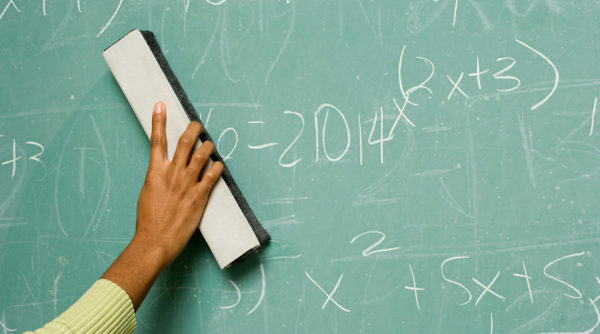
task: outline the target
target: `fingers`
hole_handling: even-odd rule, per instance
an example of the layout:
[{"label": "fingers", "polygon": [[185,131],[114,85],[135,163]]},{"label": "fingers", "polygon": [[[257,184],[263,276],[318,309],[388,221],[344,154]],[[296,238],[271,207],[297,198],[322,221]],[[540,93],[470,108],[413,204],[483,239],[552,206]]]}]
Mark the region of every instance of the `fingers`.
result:
[{"label": "fingers", "polygon": [[196,185],[198,191],[201,197],[208,196],[212,188],[216,182],[219,178],[225,166],[220,162],[214,162],[210,168],[206,170],[202,177],[201,181]]},{"label": "fingers", "polygon": [[191,178],[196,182],[199,178],[200,173],[213,151],[215,147],[213,143],[209,141],[205,141],[193,154],[190,160],[188,168]]},{"label": "fingers", "polygon": [[184,132],[179,139],[175,153],[173,157],[173,164],[179,167],[183,167],[187,166],[189,157],[192,150],[201,131],[201,124],[197,122],[190,122]]},{"label": "fingers", "polygon": [[154,165],[159,165],[167,160],[166,151],[166,132],[165,128],[166,120],[166,106],[162,101],[155,104],[152,117],[152,128],[150,140],[151,151],[150,154],[150,168]]}]

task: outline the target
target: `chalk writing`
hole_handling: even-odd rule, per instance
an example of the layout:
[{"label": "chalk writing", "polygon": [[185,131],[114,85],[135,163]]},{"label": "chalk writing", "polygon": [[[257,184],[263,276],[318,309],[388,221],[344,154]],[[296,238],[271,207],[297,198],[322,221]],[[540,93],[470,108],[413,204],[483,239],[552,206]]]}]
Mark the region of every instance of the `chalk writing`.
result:
[{"label": "chalk writing", "polygon": [[241,299],[241,293],[240,289],[236,283],[231,280],[228,280],[229,283],[233,286],[235,290],[237,295],[237,299],[233,304],[225,306],[219,306],[220,309],[230,309],[236,307],[239,303]]},{"label": "chalk writing", "polygon": [[315,281],[308,273],[309,272],[305,272],[306,277],[321,291],[325,294],[327,298],[326,299],[323,303],[321,307],[321,309],[325,309],[325,308],[330,301],[340,309],[345,312],[351,312],[351,310],[346,308],[342,306],[334,299],[333,300],[333,296],[337,290],[342,280],[343,276],[343,274],[340,275],[334,287],[330,293],[327,293],[322,286]]},{"label": "chalk writing", "polygon": [[456,257],[452,257],[448,258],[441,262],[440,269],[443,280],[449,283],[457,286],[464,290],[467,294],[468,298],[465,302],[458,304],[461,306],[463,306],[467,304],[472,300],[472,296],[470,290],[466,288],[463,284],[453,280],[447,278],[444,272],[444,266],[448,263],[455,260],[463,259],[467,259],[470,257],[466,256],[454,256]]},{"label": "chalk writing", "polygon": [[[0,163],[1,166],[7,165],[11,166],[11,178],[15,177],[17,170],[17,163],[23,156],[24,153],[29,160],[40,162],[40,157],[44,152],[44,146],[37,142],[32,141],[28,141],[24,144],[28,147],[33,146],[37,148],[36,150],[32,150],[28,149],[20,154],[18,154],[17,149],[17,142],[15,138],[13,138],[10,153],[11,151],[11,157],[7,160]],[[0,139],[4,137],[4,135],[0,135]]]},{"label": "chalk writing", "polygon": [[597,106],[598,98],[596,98],[594,99],[594,103],[593,105],[591,119],[590,130],[588,135],[591,136],[592,136],[594,129],[594,122],[596,110]]},{"label": "chalk writing", "polygon": [[552,280],[553,280],[566,286],[573,291],[577,294],[575,295],[564,293],[564,296],[575,299],[582,299],[582,293],[576,288],[570,284],[548,273],[548,269],[552,266],[562,261],[573,257],[577,257],[581,256],[585,254],[585,252],[579,252],[581,253],[576,253],[564,256],[554,260],[550,262],[544,266],[543,272],[545,276]]},{"label": "chalk writing", "polygon": [[[194,272],[195,286],[188,286],[186,275],[173,280],[180,264],[176,262],[155,287],[172,304],[189,288],[198,294],[198,310],[191,321],[216,333],[233,331],[235,320],[266,333],[336,332],[389,333],[401,326],[408,332],[592,333],[600,328],[600,281],[594,245],[598,243],[594,197],[599,170],[594,161],[600,151],[596,134],[597,91],[574,92],[576,88],[600,86],[593,67],[596,8],[587,1],[445,0],[328,2],[207,0],[152,3],[111,0],[100,6],[84,1],[0,0],[0,20],[8,42],[1,49],[6,77],[52,79],[58,70],[69,70],[67,84],[82,84],[82,89],[55,92],[70,98],[41,107],[31,101],[15,106],[23,86],[50,94],[42,82],[8,89],[6,112],[0,116],[0,124],[8,129],[15,118],[44,114],[31,125],[58,116],[42,134],[63,148],[60,153],[40,142],[0,135],[0,169],[11,185],[0,200],[0,225],[4,242],[0,250],[3,279],[9,286],[20,285],[21,293],[4,293],[0,331],[16,332],[26,318],[58,313],[76,297],[63,288],[72,281],[63,251],[84,242],[106,247],[100,266],[108,265],[110,245],[124,243],[123,238],[108,238],[124,207],[107,203],[135,196],[129,180],[109,178],[114,168],[143,169],[137,146],[128,147],[136,133],[124,129],[133,116],[111,118],[123,101],[100,106],[105,85],[76,75],[92,63],[77,58],[70,67],[43,68],[54,60],[73,56],[73,47],[93,43],[98,51],[116,31],[133,19],[157,33],[164,50],[175,71],[189,68],[192,84],[181,78],[191,96],[212,97],[193,106],[211,108],[202,120],[213,136],[218,151],[234,170],[246,170],[243,161],[256,161],[260,176],[275,184],[257,187],[247,180],[240,183],[264,227],[289,240],[261,248],[254,259],[228,271]],[[94,149],[89,138],[71,130],[87,126],[76,118],[81,111],[121,125],[106,131],[90,117],[101,145]],[[158,330],[142,314],[167,318],[163,313],[151,311],[139,314],[141,330]],[[37,51],[22,41],[31,36],[50,39]],[[42,166],[44,172],[28,180],[30,166]],[[212,122],[230,110],[243,111]],[[75,201],[63,194],[79,190]],[[26,61],[44,57],[39,66]],[[99,135],[105,131],[106,146]]]},{"label": "chalk writing", "polygon": [[[331,104],[326,103],[321,105],[320,105],[314,113],[315,139],[316,146],[315,147],[315,161],[318,162],[319,160],[319,152],[321,145],[324,154],[328,160],[333,162],[338,161],[344,157],[348,151],[350,147],[351,141],[350,129],[347,121],[345,116],[341,110],[335,106]],[[332,157],[329,153],[326,146],[326,133],[328,122],[328,118],[331,110],[335,111],[338,116],[343,123],[346,130],[346,143],[345,147],[341,153],[336,157]],[[319,130],[319,124],[318,117],[322,110],[325,110],[325,114],[322,131]],[[322,144],[319,143],[319,137],[322,140]]]},{"label": "chalk writing", "polygon": [[246,313],[246,315],[249,315],[253,313],[261,304],[263,300],[265,295],[266,285],[266,278],[265,273],[264,266],[261,262],[260,266],[261,280],[261,286],[260,295],[257,302],[253,308]]},{"label": "chalk writing", "polygon": [[123,2],[123,0],[119,0],[118,4],[112,15],[106,23],[97,34],[96,37],[97,38],[101,36],[106,30],[112,22],[116,16],[120,9]]},{"label": "chalk writing", "polygon": [[379,231],[368,231],[359,234],[354,237],[350,242],[351,244],[353,243],[358,239],[366,235],[373,234],[379,235],[380,237],[377,241],[370,246],[366,248],[361,252],[364,257],[377,253],[387,252],[396,250],[400,248],[399,246],[397,247],[388,248],[382,249],[373,249],[375,248],[381,244],[385,239],[385,235],[383,232]]},{"label": "chalk writing", "polygon": [[523,274],[513,273],[513,276],[517,277],[524,278],[526,282],[528,293],[531,303],[534,304],[533,294],[531,288],[530,280],[532,279],[527,273],[527,271],[524,260],[523,262],[522,260],[523,270]]},{"label": "chalk writing", "polygon": [[416,283],[414,273],[412,267],[413,266],[409,264],[409,268],[411,275],[413,285],[411,286],[406,286],[404,287],[405,289],[414,291],[414,294],[416,306],[419,311],[421,310],[419,303],[418,292],[421,291],[426,290],[423,288],[419,288]]},{"label": "chalk writing", "polygon": [[560,79],[559,71],[551,60],[546,56],[526,43],[519,40],[515,41],[520,44],[539,56],[543,59],[550,65],[553,70],[555,78],[554,79],[552,88],[550,92],[541,100],[530,108],[532,110],[536,109],[542,105],[553,95],[557,88],[559,83]]},{"label": "chalk writing", "polygon": [[2,19],[10,7],[11,5],[17,12],[21,13],[21,10],[19,9],[14,1],[15,0],[9,0],[0,14],[0,20]]},{"label": "chalk writing", "polygon": [[[234,152],[237,146],[239,137],[236,130],[233,128],[229,127],[222,131],[220,135],[219,136],[216,147],[217,151],[221,154],[222,158],[224,161],[230,159]],[[226,134],[231,132],[232,133],[234,140],[234,142],[232,146],[228,152],[224,150],[223,148],[222,150],[221,142]],[[223,154],[223,152],[227,152],[226,154]]]},{"label": "chalk writing", "polygon": [[[408,79],[403,68],[409,60],[406,56],[407,45],[401,47],[397,65],[397,82],[401,97],[392,97],[390,101],[383,101],[377,109],[369,112],[374,116],[364,121],[360,113],[352,113],[356,119],[356,123],[348,116],[349,112],[334,103],[323,103],[317,106],[313,112],[312,123],[314,130],[314,163],[325,161],[337,164],[352,154],[357,154],[358,165],[363,166],[365,150],[363,134],[363,123],[370,123],[366,137],[366,145],[377,147],[380,165],[385,163],[385,146],[393,144],[399,124],[403,122],[413,128],[418,126],[407,114],[409,107],[414,110],[420,107],[420,102],[414,96],[419,90],[431,96],[435,95],[429,84],[436,74],[436,64],[427,57],[416,55],[417,64],[425,64],[426,68],[414,86],[407,85]],[[521,80],[516,72],[518,59],[511,56],[493,58],[497,68],[482,65],[486,59],[474,56],[474,72],[457,72],[444,74],[448,89],[443,98],[447,101],[458,99],[472,100],[485,93],[483,78],[490,77],[498,84],[493,88],[495,92],[507,94],[520,91]],[[305,116],[300,112],[284,110],[282,115],[294,117],[283,117],[283,122],[299,120],[301,125],[291,135],[287,145],[279,147],[279,142],[266,139],[264,142],[248,143],[247,148],[254,151],[266,149],[278,150],[278,165],[285,168],[298,167],[304,157],[296,155],[289,161],[285,159],[295,147],[299,146],[305,131]],[[231,126],[222,131],[218,139],[217,147],[218,151],[227,151],[223,154],[224,159],[231,159],[236,149],[239,137],[237,130]],[[525,47],[551,66],[555,74],[552,89],[539,101],[529,109],[535,110],[547,102],[554,93],[560,80],[558,70],[552,61],[539,51],[517,39],[517,44]],[[391,102],[396,113],[392,123],[386,125],[386,113],[390,113],[383,105]],[[226,135],[233,136],[234,144],[231,149],[225,150],[220,144]],[[477,91],[473,92],[465,87],[466,80],[474,80],[477,86]],[[260,120],[247,121],[248,126],[267,126],[266,121]],[[331,134],[329,129],[333,126],[344,129],[341,134]],[[336,139],[337,146],[333,148],[329,143]],[[352,151],[353,144],[358,146],[357,150]],[[356,132],[359,140],[353,141]],[[533,169],[530,165],[529,170],[531,177]],[[535,180],[531,179],[535,189]],[[528,167],[531,162],[528,157]],[[349,125],[356,124],[356,128]],[[593,127],[593,120],[590,134]]]},{"label": "chalk writing", "polygon": [[287,110],[282,113],[285,115],[293,115],[300,119],[301,122],[301,126],[298,133],[289,145],[284,149],[279,158],[279,165],[283,167],[293,167],[300,162],[302,158],[298,158],[291,162],[283,162],[284,157],[288,152],[291,149],[301,136],[304,130],[304,124],[305,124],[303,115],[297,112]]},{"label": "chalk writing", "polygon": [[500,275],[500,271],[498,271],[494,277],[489,283],[488,285],[485,285],[473,277],[472,280],[476,283],[483,288],[483,290],[478,298],[476,299],[475,306],[477,306],[480,301],[487,292],[488,292],[493,295],[502,300],[505,300],[506,298],[498,293],[491,289],[494,284],[499,276]]}]

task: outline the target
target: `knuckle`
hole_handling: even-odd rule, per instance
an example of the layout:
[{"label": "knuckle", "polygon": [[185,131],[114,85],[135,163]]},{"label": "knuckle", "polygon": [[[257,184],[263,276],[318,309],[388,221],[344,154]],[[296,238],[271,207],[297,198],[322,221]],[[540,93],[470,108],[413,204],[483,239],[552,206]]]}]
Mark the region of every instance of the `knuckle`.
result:
[{"label": "knuckle", "polygon": [[161,138],[159,136],[155,135],[153,135],[152,137],[151,135],[150,143],[151,147],[157,147],[161,146],[162,142]]},{"label": "knuckle", "polygon": [[222,162],[218,161],[214,163],[214,172],[216,177],[218,177],[222,174],[224,170],[224,166]]},{"label": "knuckle", "polygon": [[179,140],[179,145],[182,146],[190,146],[192,143],[192,139],[188,136],[186,135],[182,135]]},{"label": "knuckle", "polygon": [[210,170],[206,172],[205,172],[200,183],[203,188],[204,186],[205,190],[205,191],[210,192],[210,191],[216,182],[218,180],[219,176],[218,174],[211,170]]},{"label": "knuckle", "polygon": [[193,155],[193,159],[194,159],[199,162],[203,162],[208,159],[208,154],[207,154],[201,150],[197,150]]},{"label": "knuckle", "polygon": [[152,118],[154,125],[159,125],[163,120],[162,114],[153,113]]},{"label": "knuckle", "polygon": [[202,124],[196,121],[192,121],[191,123],[190,121],[189,127],[190,127],[194,130],[200,132],[202,129]]},{"label": "knuckle", "polygon": [[204,173],[203,178],[205,180],[211,184],[213,183],[216,178],[216,175],[210,170],[209,170]]}]

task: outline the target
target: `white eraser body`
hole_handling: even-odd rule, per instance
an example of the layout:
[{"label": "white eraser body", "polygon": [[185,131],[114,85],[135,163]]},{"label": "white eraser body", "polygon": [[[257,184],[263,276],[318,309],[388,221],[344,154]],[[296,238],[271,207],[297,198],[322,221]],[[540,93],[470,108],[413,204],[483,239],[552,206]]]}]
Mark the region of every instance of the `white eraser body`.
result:
[{"label": "white eraser body", "polygon": [[[166,126],[167,146],[167,156],[172,159],[178,140],[190,121],[181,103],[143,36],[139,30],[133,30],[117,42],[104,51],[103,55],[107,63],[148,137],[150,137],[152,126],[152,115],[154,104],[159,101],[163,101],[167,107],[167,121]],[[260,246],[260,242],[224,180],[220,178],[216,183],[212,191],[199,226],[200,231],[206,241],[221,269],[228,267],[232,262]],[[196,148],[201,144],[199,139]]]}]

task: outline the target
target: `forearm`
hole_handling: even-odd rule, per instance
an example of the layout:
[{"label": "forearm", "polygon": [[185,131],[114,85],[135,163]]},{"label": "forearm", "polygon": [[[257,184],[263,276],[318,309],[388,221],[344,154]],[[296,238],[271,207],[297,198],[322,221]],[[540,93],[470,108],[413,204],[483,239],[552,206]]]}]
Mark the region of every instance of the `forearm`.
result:
[{"label": "forearm", "polygon": [[97,282],[73,305],[57,318],[34,332],[38,334],[53,333],[119,333],[128,334],[133,332],[136,327],[135,313],[156,279],[168,264],[167,259],[159,247],[135,237],[131,242]]},{"label": "forearm", "polygon": [[58,317],[41,328],[33,332],[25,332],[26,334],[69,333],[95,333],[128,334],[132,333],[136,328],[136,320],[134,310],[130,298],[124,290],[119,286],[111,281],[101,279],[94,283],[80,299]]},{"label": "forearm", "polygon": [[193,233],[197,228],[207,202],[209,193],[224,168],[221,162],[215,162],[201,175],[203,169],[214,149],[214,145],[209,141],[205,142],[194,152],[194,147],[201,131],[201,123],[191,122],[179,140],[172,162],[168,160],[166,152],[166,111],[164,103],[157,103],[153,114],[152,125],[150,164],[138,201],[136,231],[134,238],[96,284],[72,307],[44,328],[40,329],[38,333],[56,332],[80,332],[129,333],[135,330],[135,313],[160,274],[181,252]]},{"label": "forearm", "polygon": [[129,296],[136,312],[155,281],[168,264],[165,254],[160,248],[155,246],[151,242],[134,237],[133,239],[111,266],[107,269],[102,278],[110,280],[120,286]]}]

